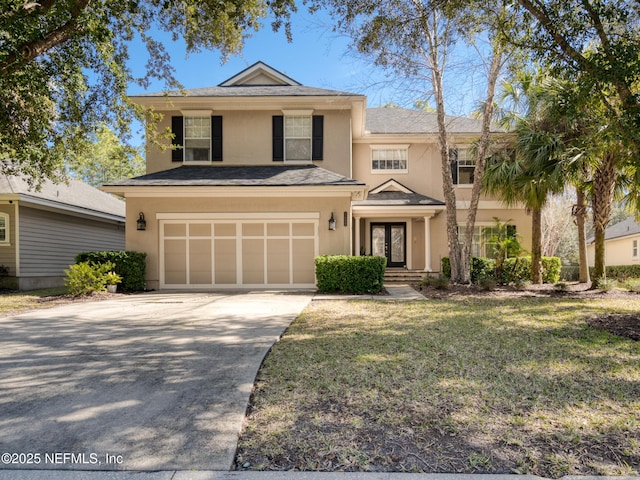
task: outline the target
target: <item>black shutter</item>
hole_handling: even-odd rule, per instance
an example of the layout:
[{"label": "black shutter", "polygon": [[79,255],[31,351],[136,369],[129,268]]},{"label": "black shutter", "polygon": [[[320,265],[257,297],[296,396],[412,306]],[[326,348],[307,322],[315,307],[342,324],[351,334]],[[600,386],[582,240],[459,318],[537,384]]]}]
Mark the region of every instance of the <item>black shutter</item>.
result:
[{"label": "black shutter", "polygon": [[174,138],[171,144],[181,148],[176,149],[172,149],[172,162],[182,162],[184,149],[183,148],[184,143],[183,122],[183,116],[171,116],[171,128]]},{"label": "black shutter", "polygon": [[456,185],[458,184],[458,148],[449,148],[449,158],[451,165],[451,169],[453,184]]},{"label": "black shutter", "polygon": [[284,116],[272,116],[272,139],[273,144],[272,148],[273,156],[273,161],[284,161]]},{"label": "black shutter", "polygon": [[212,161],[223,161],[223,153],[222,120],[222,116],[211,116],[211,133],[212,155]]},{"label": "black shutter", "polygon": [[323,160],[323,121],[324,117],[320,115],[312,117],[312,160]]}]

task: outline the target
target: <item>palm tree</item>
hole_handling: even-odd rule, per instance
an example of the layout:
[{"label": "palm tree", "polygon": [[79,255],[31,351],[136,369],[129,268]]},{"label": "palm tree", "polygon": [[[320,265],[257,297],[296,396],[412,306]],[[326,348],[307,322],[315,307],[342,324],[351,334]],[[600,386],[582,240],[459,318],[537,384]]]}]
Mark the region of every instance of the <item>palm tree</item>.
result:
[{"label": "palm tree", "polygon": [[498,196],[507,205],[523,204],[532,215],[531,282],[537,284],[542,284],[542,210],[550,193],[561,192],[566,184],[562,169],[562,163],[558,161],[557,153],[559,146],[558,139],[547,133],[534,130],[529,122],[522,119],[514,129],[517,137],[509,155],[495,156],[485,170],[483,181],[484,190],[489,194]]}]

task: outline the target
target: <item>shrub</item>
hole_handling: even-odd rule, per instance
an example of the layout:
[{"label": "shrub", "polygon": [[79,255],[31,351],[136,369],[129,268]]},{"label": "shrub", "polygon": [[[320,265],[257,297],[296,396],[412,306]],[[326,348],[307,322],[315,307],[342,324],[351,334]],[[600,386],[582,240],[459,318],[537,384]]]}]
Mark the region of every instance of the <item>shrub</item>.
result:
[{"label": "shrub", "polygon": [[[629,278],[640,278],[640,265],[618,265],[614,266],[606,266],[606,277],[618,280],[623,281]],[[591,275],[593,271],[593,267],[590,268]]]},{"label": "shrub", "polygon": [[74,295],[86,295],[94,292],[105,291],[108,279],[115,265],[110,262],[99,264],[87,262],[81,262],[69,266],[69,270],[64,270],[67,276],[65,283],[68,293]]},{"label": "shrub", "polygon": [[630,278],[625,281],[623,285],[626,289],[632,292],[639,293],[640,293],[640,278]]},{"label": "shrub", "polygon": [[443,276],[447,278],[451,278],[451,267],[449,257],[443,257],[441,261],[441,271]]},{"label": "shrub", "polygon": [[79,253],[76,257],[76,263],[87,262],[98,264],[102,264],[108,262],[114,264],[113,271],[122,278],[122,282],[120,286],[121,291],[128,292],[145,291],[146,253],[130,251],[101,251],[99,252],[85,252]]},{"label": "shrub", "polygon": [[560,258],[555,256],[553,257],[542,257],[542,271],[543,283],[554,284],[559,283],[562,270],[562,262]]},{"label": "shrub", "polygon": [[563,265],[561,269],[561,279],[564,281],[578,281],[579,277],[579,266],[572,265],[566,266]]},{"label": "shrub", "polygon": [[608,292],[612,290],[618,286],[618,282],[614,279],[604,278],[602,278],[594,282],[596,288],[605,292]]},{"label": "shrub", "polygon": [[500,277],[496,276],[496,280],[500,283],[506,285],[530,279],[531,273],[531,257],[509,257],[509,258],[504,259]]},{"label": "shrub", "polygon": [[485,278],[489,276],[493,276],[495,269],[495,261],[491,259],[483,257],[472,257],[471,262],[470,275],[471,273],[471,282],[475,284],[475,283],[479,283],[480,280]]},{"label": "shrub", "polygon": [[320,256],[315,258],[317,287],[320,292],[337,292],[358,294],[369,293],[379,293],[383,287],[386,264],[386,258],[375,256],[355,256],[334,255],[330,256]]}]

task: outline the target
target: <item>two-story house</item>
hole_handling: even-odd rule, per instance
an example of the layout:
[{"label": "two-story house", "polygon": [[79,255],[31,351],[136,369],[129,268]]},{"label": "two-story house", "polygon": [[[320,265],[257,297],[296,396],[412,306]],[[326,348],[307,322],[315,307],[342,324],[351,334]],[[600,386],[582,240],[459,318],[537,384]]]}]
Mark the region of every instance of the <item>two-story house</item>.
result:
[{"label": "two-story house", "polygon": [[[104,190],[127,197],[127,249],[147,252],[147,288],[314,287],[314,257],[321,254],[386,255],[389,266],[425,271],[439,271],[441,257],[448,255],[440,163],[435,115],[427,112],[387,108],[367,109],[365,96],[305,86],[260,61],[217,86],[188,90],[186,96],[179,93],[139,95],[132,100],[165,115],[158,128],[172,130],[174,149],[147,148],[147,175],[104,186]],[[474,164],[466,150],[478,136],[481,124],[473,119],[448,118],[455,149],[454,178],[457,190],[460,225],[465,221]],[[529,244],[531,225],[523,209],[505,209],[497,200],[481,200],[473,252],[480,256],[486,248],[485,236],[495,217],[510,221]]]}]

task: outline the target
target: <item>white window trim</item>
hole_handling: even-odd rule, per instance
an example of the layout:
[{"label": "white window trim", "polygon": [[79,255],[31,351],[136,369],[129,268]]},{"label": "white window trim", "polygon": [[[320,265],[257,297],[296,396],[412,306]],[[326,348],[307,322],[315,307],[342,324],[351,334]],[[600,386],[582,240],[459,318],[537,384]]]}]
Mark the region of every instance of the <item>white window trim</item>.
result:
[{"label": "white window trim", "polygon": [[9,214],[5,213],[0,213],[0,218],[4,218],[5,224],[4,228],[5,230],[5,240],[0,240],[0,246],[9,246],[11,245],[10,240],[10,219]]},{"label": "white window trim", "polygon": [[[453,186],[465,189],[469,189],[473,187],[473,183],[459,183],[460,177],[460,165],[458,160],[456,163],[457,173],[456,171],[458,182]],[[472,148],[471,145],[462,145],[458,146],[453,146],[450,148],[458,151],[458,157],[461,151],[468,151]],[[475,169],[475,163],[474,166]]]},{"label": "white window trim", "polygon": [[[307,165],[312,163],[313,151],[313,110],[283,110],[284,115],[283,122],[283,149],[284,163],[292,165]],[[287,137],[286,132],[286,125],[287,119],[292,117],[308,117],[311,122],[311,129],[309,137]],[[287,159],[287,139],[306,139],[309,138],[309,159],[299,159],[291,160]]]},{"label": "white window trim", "polygon": [[[399,174],[404,174],[408,173],[409,169],[409,150],[410,144],[377,144],[373,145],[369,145],[370,149],[369,163],[370,169],[372,174],[388,174],[392,173]],[[403,169],[373,169],[373,152],[377,150],[406,150],[407,152],[406,164],[407,168]]]},{"label": "white window trim", "polygon": [[187,146],[186,148],[187,137],[186,133],[187,123],[186,121],[187,117],[194,118],[209,118],[209,123],[211,120],[212,110],[182,110],[181,112],[183,116],[183,144],[182,148],[183,152],[183,164],[188,165],[210,165],[212,162],[212,150],[213,148],[211,134],[211,123],[209,127],[209,161],[187,161],[186,156]]}]

